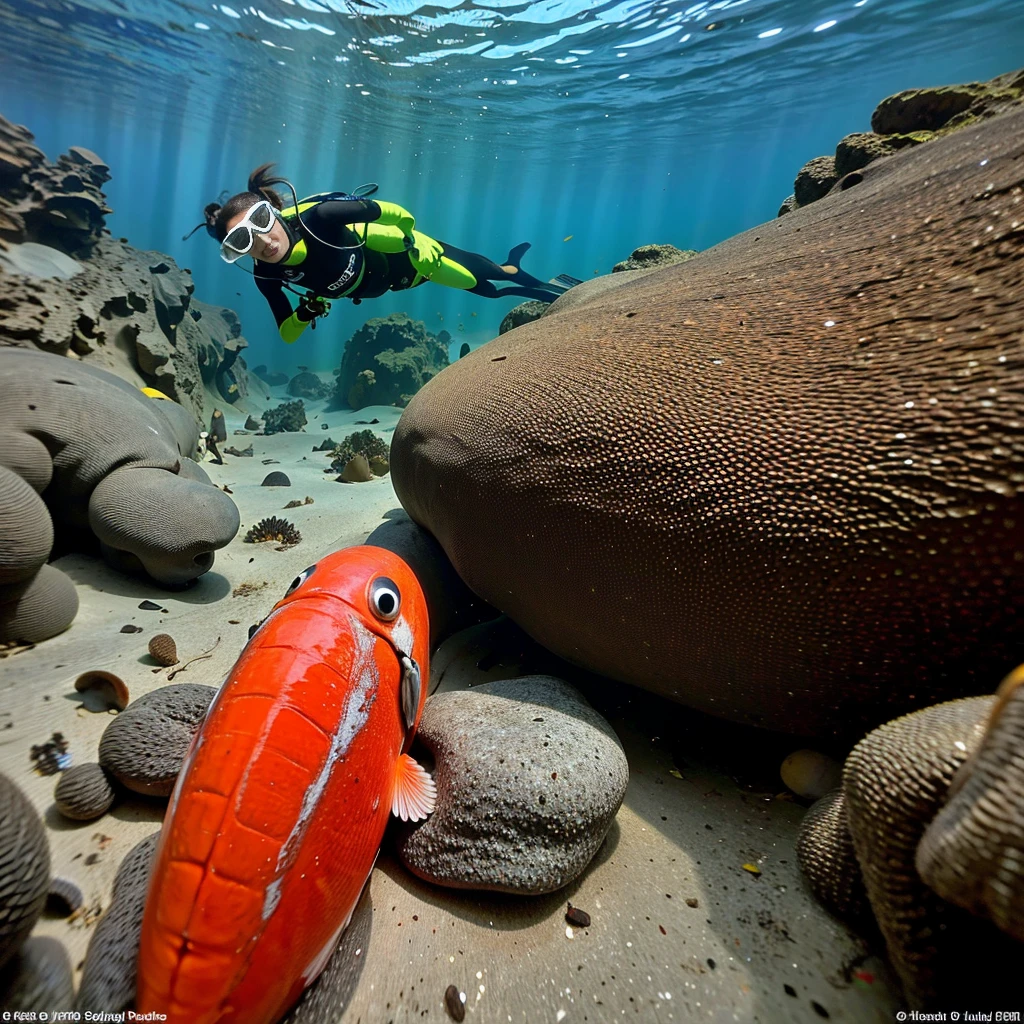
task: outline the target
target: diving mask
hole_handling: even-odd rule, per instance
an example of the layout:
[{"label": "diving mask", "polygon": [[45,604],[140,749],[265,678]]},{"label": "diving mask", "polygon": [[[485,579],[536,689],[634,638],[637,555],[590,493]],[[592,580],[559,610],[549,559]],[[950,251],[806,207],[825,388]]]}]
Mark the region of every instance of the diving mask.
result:
[{"label": "diving mask", "polygon": [[261,200],[249,209],[242,221],[228,232],[221,244],[221,258],[228,263],[233,263],[252,250],[256,234],[268,234],[274,225],[274,209],[269,201]]}]

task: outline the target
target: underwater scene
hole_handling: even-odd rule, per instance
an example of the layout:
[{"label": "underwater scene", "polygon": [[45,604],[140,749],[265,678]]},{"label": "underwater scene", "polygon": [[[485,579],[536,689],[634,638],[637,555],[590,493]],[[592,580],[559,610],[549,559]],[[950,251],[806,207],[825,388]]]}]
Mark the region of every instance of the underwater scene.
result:
[{"label": "underwater scene", "polygon": [[127,0],[0,0],[0,1016],[4,1020],[288,1024],[1021,1020],[1024,992],[1010,968],[1024,941],[1024,11],[1021,0],[266,0],[259,5]]}]

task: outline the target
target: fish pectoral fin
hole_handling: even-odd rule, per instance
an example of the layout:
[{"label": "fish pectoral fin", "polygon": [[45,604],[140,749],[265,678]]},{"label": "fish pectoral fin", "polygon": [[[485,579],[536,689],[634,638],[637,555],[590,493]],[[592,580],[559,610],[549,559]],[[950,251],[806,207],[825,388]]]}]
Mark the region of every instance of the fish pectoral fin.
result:
[{"label": "fish pectoral fin", "polygon": [[403,821],[418,821],[427,818],[435,809],[437,793],[433,778],[417,761],[407,754],[401,754],[395,768],[396,774],[392,812]]}]

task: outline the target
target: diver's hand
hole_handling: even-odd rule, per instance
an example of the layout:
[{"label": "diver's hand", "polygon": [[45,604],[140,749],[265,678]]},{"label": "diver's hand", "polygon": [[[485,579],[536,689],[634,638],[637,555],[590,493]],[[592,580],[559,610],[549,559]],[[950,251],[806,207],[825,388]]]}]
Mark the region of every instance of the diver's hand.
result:
[{"label": "diver's hand", "polygon": [[320,297],[302,296],[299,301],[295,314],[298,320],[304,322],[310,322],[319,317],[327,316],[330,311],[330,302]]},{"label": "diver's hand", "polygon": [[426,276],[440,268],[443,251],[442,247],[437,241],[421,234],[419,245],[412,249],[411,254],[414,262],[419,270]]},{"label": "diver's hand", "polygon": [[411,215],[399,216],[395,225],[403,233],[406,249],[412,248],[414,244],[413,237],[413,231],[415,227],[415,218]]}]

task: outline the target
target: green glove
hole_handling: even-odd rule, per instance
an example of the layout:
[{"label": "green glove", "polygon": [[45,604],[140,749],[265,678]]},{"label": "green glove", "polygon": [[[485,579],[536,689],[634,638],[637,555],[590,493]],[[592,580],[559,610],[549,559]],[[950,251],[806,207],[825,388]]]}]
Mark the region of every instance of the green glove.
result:
[{"label": "green glove", "polygon": [[417,270],[426,277],[440,268],[443,251],[443,247],[435,240],[427,236],[420,234],[417,240],[417,244],[411,251],[411,259]]}]

